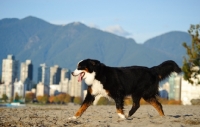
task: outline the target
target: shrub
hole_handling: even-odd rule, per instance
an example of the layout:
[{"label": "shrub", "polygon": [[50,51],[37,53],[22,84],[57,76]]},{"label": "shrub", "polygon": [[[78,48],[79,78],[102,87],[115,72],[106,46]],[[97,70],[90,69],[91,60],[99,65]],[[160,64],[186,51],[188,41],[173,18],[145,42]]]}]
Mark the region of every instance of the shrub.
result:
[{"label": "shrub", "polygon": [[46,104],[48,100],[48,95],[43,95],[45,96],[37,96],[37,99],[39,103],[41,103]]},{"label": "shrub", "polygon": [[192,105],[200,105],[200,99],[192,99],[191,101]]},{"label": "shrub", "polygon": [[58,95],[57,96],[57,97],[60,103],[62,104],[64,102],[66,95],[67,94],[62,93]]},{"label": "shrub", "polygon": [[[158,101],[162,104],[171,105],[179,105],[183,102],[180,101],[174,100],[173,99],[169,100],[164,98],[157,97]],[[141,105],[148,104],[150,103],[146,102],[143,98],[141,98],[140,103]]]},{"label": "shrub", "polygon": [[57,104],[59,101],[58,96],[54,96],[53,101],[53,102]]},{"label": "shrub", "polygon": [[64,101],[65,103],[69,103],[71,100],[71,98],[69,94],[66,94],[65,97]]},{"label": "shrub", "polygon": [[126,97],[124,100],[124,105],[132,105],[133,103],[132,98],[130,97]]},{"label": "shrub", "polygon": [[104,97],[101,97],[97,103],[97,105],[108,105],[109,103],[109,102],[108,98]]},{"label": "shrub", "polygon": [[5,94],[2,95],[2,100],[4,100],[4,102],[7,102],[8,96]]},{"label": "shrub", "polygon": [[54,97],[56,96],[50,96],[48,99],[50,103],[53,103],[54,101]]},{"label": "shrub", "polygon": [[74,104],[81,104],[82,102],[82,98],[80,97],[74,97],[74,101],[73,99]]},{"label": "shrub", "polygon": [[20,98],[17,92],[16,91],[14,101],[17,102],[19,102]]},{"label": "shrub", "polygon": [[25,102],[28,103],[32,102],[35,96],[35,94],[31,92],[30,93],[26,93],[25,98]]},{"label": "shrub", "polygon": [[48,101],[48,95],[44,95],[43,98],[43,102],[45,105]]},{"label": "shrub", "polygon": [[37,101],[40,103],[42,103],[42,97],[44,96],[37,96]]}]

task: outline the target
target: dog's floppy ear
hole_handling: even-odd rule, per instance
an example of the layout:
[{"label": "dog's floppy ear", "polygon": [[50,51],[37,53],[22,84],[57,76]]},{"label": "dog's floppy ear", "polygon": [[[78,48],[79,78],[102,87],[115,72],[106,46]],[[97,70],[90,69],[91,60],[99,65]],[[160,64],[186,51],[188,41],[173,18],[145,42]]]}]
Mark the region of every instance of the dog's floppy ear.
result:
[{"label": "dog's floppy ear", "polygon": [[95,65],[95,62],[91,60],[88,62],[93,65]]}]

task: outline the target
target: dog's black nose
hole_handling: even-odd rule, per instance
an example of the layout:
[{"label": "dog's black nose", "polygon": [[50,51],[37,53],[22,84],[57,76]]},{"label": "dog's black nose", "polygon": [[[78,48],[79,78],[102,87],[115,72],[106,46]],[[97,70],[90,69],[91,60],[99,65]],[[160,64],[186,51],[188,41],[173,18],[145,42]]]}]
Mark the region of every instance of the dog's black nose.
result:
[{"label": "dog's black nose", "polygon": [[74,72],[72,72],[71,73],[74,77]]}]

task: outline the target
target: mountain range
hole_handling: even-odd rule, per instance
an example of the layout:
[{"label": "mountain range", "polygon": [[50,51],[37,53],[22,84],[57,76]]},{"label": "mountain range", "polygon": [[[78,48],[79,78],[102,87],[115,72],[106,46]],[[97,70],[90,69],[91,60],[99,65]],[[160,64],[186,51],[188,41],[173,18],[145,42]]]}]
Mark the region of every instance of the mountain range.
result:
[{"label": "mountain range", "polygon": [[[130,38],[126,38],[94,28],[89,27],[79,22],[73,22],[66,25],[57,25],[51,24],[41,19],[34,17],[30,16],[22,19],[12,18],[7,18],[0,20],[0,60],[5,59],[8,54],[13,54],[18,61],[23,62],[27,59],[31,59],[34,67],[34,80],[37,81],[37,69],[41,63],[45,63],[49,66],[52,66],[56,64],[63,68],[67,68],[71,70],[75,69],[79,61],[86,58],[97,59],[109,66],[118,66],[116,67],[136,65],[145,66],[149,67],[157,65],[164,61],[169,59],[173,60],[177,62],[179,66],[182,66],[183,56],[186,56],[186,51],[182,45],[183,42],[190,44],[191,38],[189,34],[185,32],[178,31],[174,31],[153,37],[142,44],[138,44],[135,40]],[[0,66],[2,66],[2,62],[0,62]]]}]

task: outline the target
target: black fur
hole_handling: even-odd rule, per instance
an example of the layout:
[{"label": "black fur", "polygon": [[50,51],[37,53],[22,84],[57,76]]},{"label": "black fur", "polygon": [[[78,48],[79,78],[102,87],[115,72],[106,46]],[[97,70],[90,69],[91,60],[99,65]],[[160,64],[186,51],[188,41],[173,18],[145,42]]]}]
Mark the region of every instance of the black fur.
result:
[{"label": "black fur", "polygon": [[[124,106],[123,100],[125,96],[130,95],[131,95],[134,102],[134,104],[132,108],[129,112],[129,116],[133,115],[134,113],[140,106],[139,102],[141,98],[142,98],[154,106],[160,113],[160,115],[164,115],[164,113],[162,109],[162,105],[157,101],[156,97],[158,94],[159,81],[163,80],[164,79],[169,76],[171,72],[176,72],[180,74],[181,70],[175,62],[170,60],[164,62],[157,66],[155,66],[151,68],[141,66],[119,67],[110,67],[105,65],[101,63],[97,60],[86,59],[79,63],[79,68],[86,68],[88,69],[90,73],[94,71],[96,74],[95,79],[101,82],[101,83],[106,91],[109,91],[109,96],[113,98],[115,100],[117,109],[123,109],[123,104]],[[93,101],[94,99],[91,95],[89,92],[84,102],[87,102],[87,99],[92,98],[89,100]]]}]

